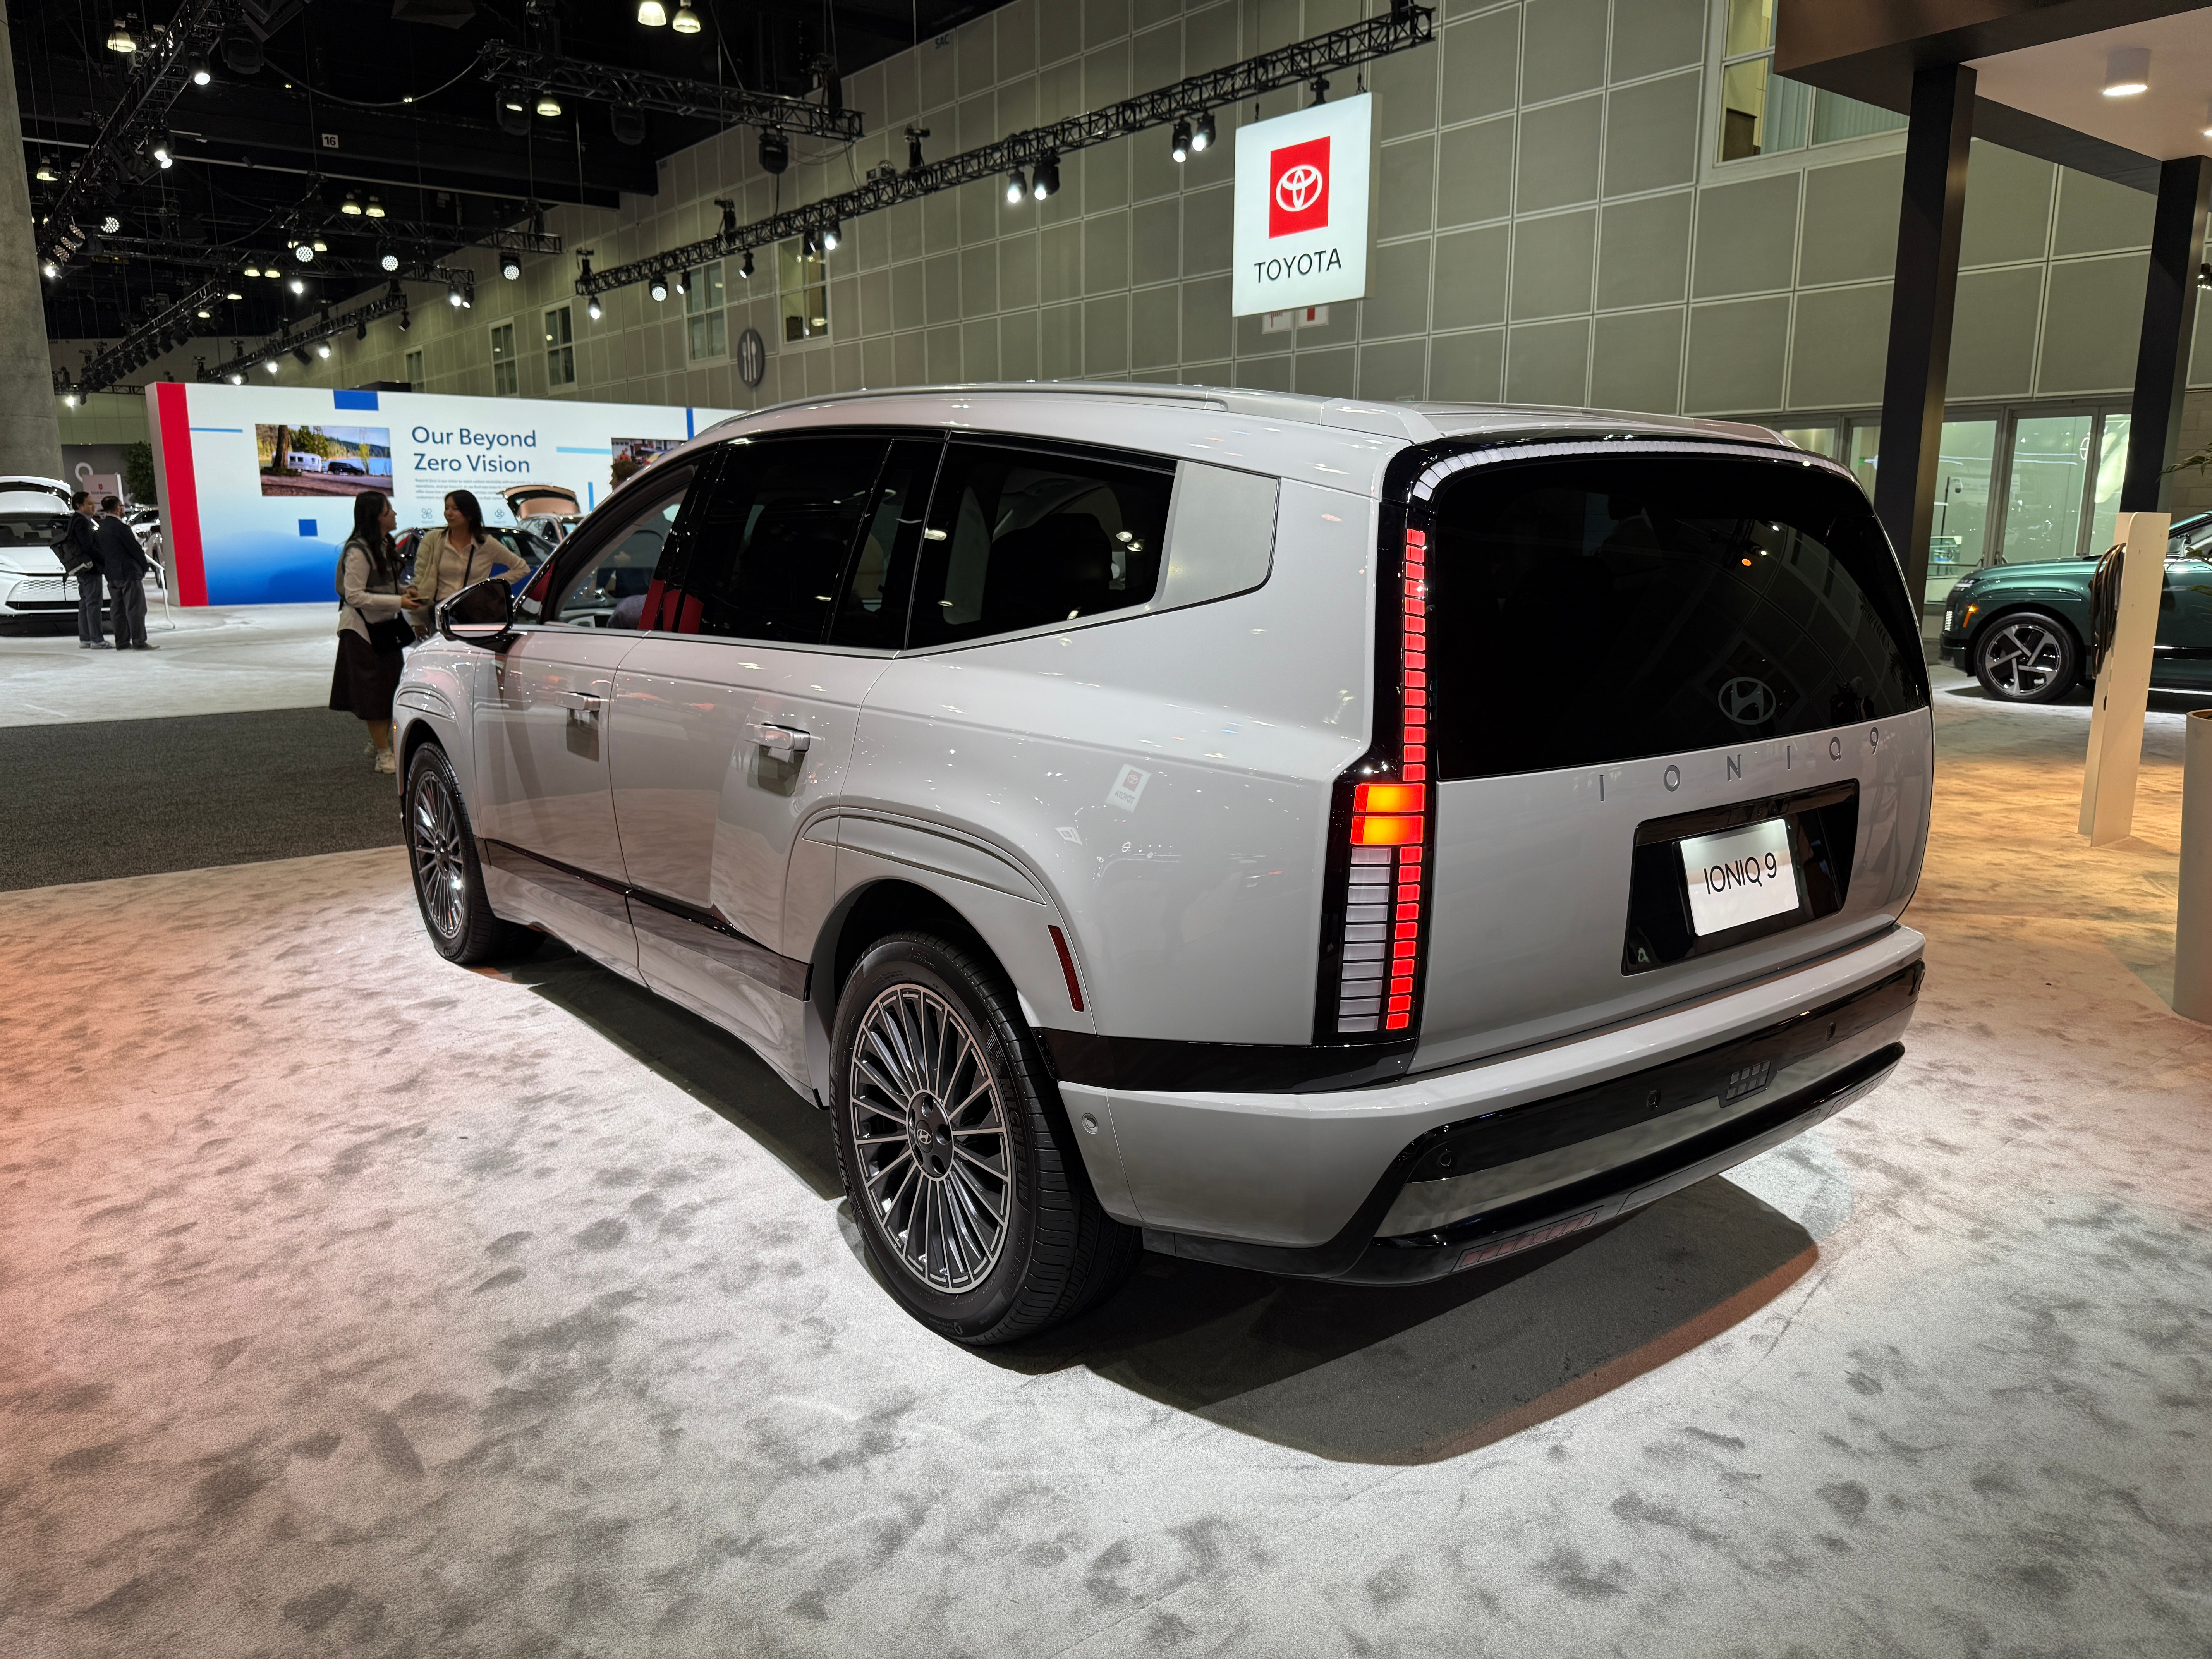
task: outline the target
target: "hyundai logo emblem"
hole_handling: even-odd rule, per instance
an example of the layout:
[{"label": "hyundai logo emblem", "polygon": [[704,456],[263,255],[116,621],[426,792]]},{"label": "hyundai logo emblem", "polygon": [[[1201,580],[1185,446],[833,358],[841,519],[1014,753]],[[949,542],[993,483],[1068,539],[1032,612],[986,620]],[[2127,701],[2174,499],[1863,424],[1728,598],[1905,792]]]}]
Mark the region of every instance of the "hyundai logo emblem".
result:
[{"label": "hyundai logo emblem", "polygon": [[1718,704],[1724,715],[1735,723],[1747,726],[1761,725],[1772,718],[1778,705],[1774,692],[1765,682],[1751,677],[1738,677],[1723,684],[1718,695]]},{"label": "hyundai logo emblem", "polygon": [[1309,163],[1301,163],[1287,169],[1278,182],[1275,193],[1278,204],[1285,212],[1297,213],[1308,209],[1318,198],[1325,185],[1325,179],[1320,169]]}]

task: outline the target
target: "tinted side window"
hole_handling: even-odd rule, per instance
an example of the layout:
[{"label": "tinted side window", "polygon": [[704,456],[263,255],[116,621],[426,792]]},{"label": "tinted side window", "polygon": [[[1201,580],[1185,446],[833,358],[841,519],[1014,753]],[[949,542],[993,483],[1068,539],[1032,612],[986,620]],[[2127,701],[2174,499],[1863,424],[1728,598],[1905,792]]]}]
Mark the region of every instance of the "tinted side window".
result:
[{"label": "tinted side window", "polygon": [[1159,586],[1161,555],[1174,481],[1174,469],[956,441],[948,446],[931,504],[908,636],[913,647],[959,641],[1075,620],[1150,602]]},{"label": "tinted side window", "polygon": [[613,502],[615,522],[603,530],[595,526],[552,562],[550,580],[531,582],[524,605],[550,594],[543,621],[569,626],[639,628],[672,538],[692,473],[688,468],[657,482],[658,487],[631,500]]},{"label": "tinted side window", "polygon": [[834,644],[896,650],[903,645],[917,550],[921,545],[924,516],[943,447],[940,439],[898,439],[890,444],[829,635]]},{"label": "tinted side window", "polygon": [[881,438],[825,436],[728,444],[708,495],[685,523],[690,549],[686,599],[698,605],[698,632],[763,641],[813,644],[823,641],[839,586],[876,483],[886,443]]}]

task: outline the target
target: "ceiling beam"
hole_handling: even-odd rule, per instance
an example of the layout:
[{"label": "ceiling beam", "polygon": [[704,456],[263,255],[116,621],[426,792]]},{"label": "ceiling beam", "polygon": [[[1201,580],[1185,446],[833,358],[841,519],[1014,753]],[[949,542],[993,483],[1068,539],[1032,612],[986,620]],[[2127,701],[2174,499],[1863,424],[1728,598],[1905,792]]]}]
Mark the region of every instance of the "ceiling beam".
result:
[{"label": "ceiling beam", "polygon": [[619,109],[644,110],[711,122],[721,128],[743,125],[846,142],[861,137],[860,112],[826,107],[806,100],[520,49],[499,41],[481,47],[478,60],[487,78],[499,86],[606,104]]}]

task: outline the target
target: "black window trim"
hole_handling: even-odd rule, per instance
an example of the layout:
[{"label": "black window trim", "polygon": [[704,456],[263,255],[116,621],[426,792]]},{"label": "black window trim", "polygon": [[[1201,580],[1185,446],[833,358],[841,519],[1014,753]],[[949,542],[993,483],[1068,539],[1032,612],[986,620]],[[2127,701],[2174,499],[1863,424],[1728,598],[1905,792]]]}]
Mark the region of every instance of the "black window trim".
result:
[{"label": "black window trim", "polygon": [[[547,582],[548,603],[582,564],[597,556],[603,545],[617,532],[586,524],[555,547],[533,576],[533,583],[549,567],[552,573]],[[670,462],[659,474],[664,480],[688,471],[690,475],[684,485],[684,511],[688,512],[691,489],[706,471],[702,451],[686,451],[681,462]],[[578,625],[543,617],[527,621],[517,620],[514,632],[558,629],[565,633],[579,631]],[[593,514],[616,504],[630,490],[627,484],[593,510]],[[682,551],[680,538],[683,513],[671,538],[676,540],[678,557]],[[637,491],[639,496],[648,497],[661,493],[655,480],[655,487]],[[603,522],[615,525],[618,520],[611,515]],[[625,525],[634,522],[626,516],[618,521]],[[637,475],[641,483],[652,474]]]}]

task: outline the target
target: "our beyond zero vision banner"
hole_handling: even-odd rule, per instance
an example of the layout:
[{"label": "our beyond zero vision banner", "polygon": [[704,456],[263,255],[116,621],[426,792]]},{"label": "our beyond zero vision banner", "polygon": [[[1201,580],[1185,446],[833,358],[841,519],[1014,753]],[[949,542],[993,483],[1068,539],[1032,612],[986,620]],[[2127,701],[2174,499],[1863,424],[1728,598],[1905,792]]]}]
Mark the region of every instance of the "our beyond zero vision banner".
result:
[{"label": "our beyond zero vision banner", "polygon": [[147,387],[149,423],[161,487],[164,530],[176,564],[178,599],[189,605],[330,600],[333,566],[352,522],[354,495],[373,489],[390,496],[402,528],[442,524],[443,496],[455,489],[473,492],[489,524],[513,524],[518,517],[588,512],[617,481],[734,410],[295,387],[162,383]]}]

